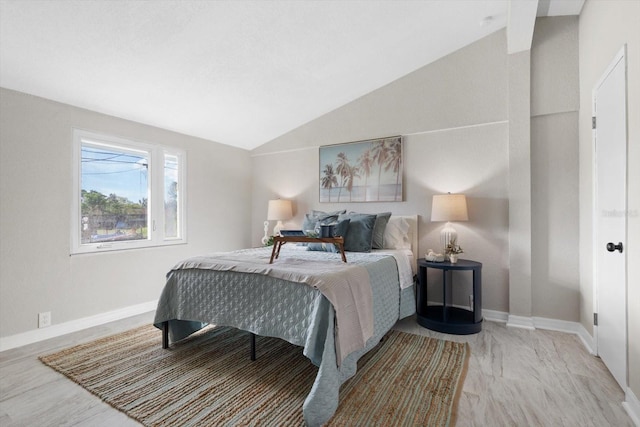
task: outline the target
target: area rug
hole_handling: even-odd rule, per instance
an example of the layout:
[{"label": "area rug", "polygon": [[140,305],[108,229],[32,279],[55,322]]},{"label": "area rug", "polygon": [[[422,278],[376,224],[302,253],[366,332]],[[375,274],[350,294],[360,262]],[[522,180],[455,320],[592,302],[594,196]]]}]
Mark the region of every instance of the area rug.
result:
[{"label": "area rug", "polygon": [[[146,426],[303,426],[302,406],[318,371],[302,353],[303,349],[276,338],[257,337],[258,360],[251,362],[249,355],[249,334],[231,328],[209,327],[165,350],[161,348],[161,331],[152,326],[144,326],[133,330],[77,346],[39,358],[42,362],[71,379],[112,406]],[[395,331],[391,331],[378,346],[359,360],[357,374],[341,387],[339,407],[328,426],[446,426],[455,424],[455,413],[466,371],[470,351],[467,344],[439,340]]]}]

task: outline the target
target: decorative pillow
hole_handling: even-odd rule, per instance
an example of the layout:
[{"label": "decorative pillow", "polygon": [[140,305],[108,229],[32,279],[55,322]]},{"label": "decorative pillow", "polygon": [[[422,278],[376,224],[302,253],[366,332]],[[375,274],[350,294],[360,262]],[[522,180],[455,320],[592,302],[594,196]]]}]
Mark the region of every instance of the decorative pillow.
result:
[{"label": "decorative pillow", "polygon": [[[339,250],[334,244],[330,243],[308,243],[308,250],[313,251],[321,251],[337,253]],[[348,230],[350,219],[344,219],[336,223],[335,228],[335,236],[345,236]]]},{"label": "decorative pillow", "polygon": [[312,210],[311,213],[306,214],[302,226],[302,230],[314,230],[319,223],[323,225],[332,223],[337,221],[340,214],[346,213],[346,210],[331,212],[327,212]]},{"label": "decorative pillow", "polygon": [[391,212],[386,212],[384,213],[380,213],[376,215],[376,219],[374,227],[372,243],[372,249],[384,249],[384,233],[386,229],[389,220],[391,216]]},{"label": "decorative pillow", "polygon": [[[383,213],[376,214],[376,219],[373,232],[372,249],[384,249],[384,242],[383,244],[384,237],[384,232],[390,217],[391,217],[391,212],[387,212]],[[349,214],[357,214],[357,212],[350,211]]]},{"label": "decorative pillow", "polygon": [[353,213],[351,214],[343,214],[339,216],[339,220],[346,219],[350,219],[347,233],[346,233],[344,246],[346,251],[357,252],[370,252],[372,248],[373,232],[376,219],[376,215],[362,214]]},{"label": "decorative pillow", "polygon": [[384,249],[411,249],[411,243],[408,235],[410,227],[408,222],[404,218],[391,216],[384,231],[384,236],[383,240],[384,244]]}]

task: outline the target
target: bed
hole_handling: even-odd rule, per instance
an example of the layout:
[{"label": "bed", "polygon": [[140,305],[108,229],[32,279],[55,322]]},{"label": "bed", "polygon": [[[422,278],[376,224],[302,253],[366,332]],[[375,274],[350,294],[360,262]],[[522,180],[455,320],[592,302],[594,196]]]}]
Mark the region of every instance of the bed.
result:
[{"label": "bed", "polygon": [[[176,265],[167,275],[167,281],[160,297],[154,321],[155,326],[162,329],[167,342],[179,341],[209,324],[233,327],[259,335],[277,337],[304,348],[302,353],[319,368],[314,384],[303,405],[303,415],[307,426],[319,426],[328,421],[337,409],[340,386],[356,372],[357,360],[376,345],[398,320],[415,313],[415,297],[414,282],[417,248],[417,216],[391,216],[388,226],[402,224],[405,244],[383,249],[374,249],[370,253],[347,252],[347,264],[343,263],[339,253],[320,251],[290,244],[284,245],[277,260],[270,266],[271,247],[256,248],[191,258]],[[344,302],[347,294],[354,294],[353,301]],[[363,287],[363,273],[369,280]],[[331,289],[343,289],[335,294],[331,294]]]}]

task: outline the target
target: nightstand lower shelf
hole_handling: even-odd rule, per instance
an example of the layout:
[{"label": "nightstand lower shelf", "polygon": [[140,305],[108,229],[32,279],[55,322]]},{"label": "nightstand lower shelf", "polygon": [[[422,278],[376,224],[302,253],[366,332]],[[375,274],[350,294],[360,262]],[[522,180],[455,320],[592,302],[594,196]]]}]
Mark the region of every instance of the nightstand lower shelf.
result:
[{"label": "nightstand lower shelf", "polygon": [[474,312],[456,307],[447,306],[445,314],[442,305],[430,305],[421,313],[417,315],[417,322],[422,326],[439,332],[462,335],[473,334],[480,332],[482,328],[482,321],[474,323]]},{"label": "nightstand lower shelf", "polygon": [[[460,259],[457,263],[428,261],[419,258],[418,262],[419,272],[419,283],[416,301],[417,321],[419,325],[439,332],[463,335],[479,333],[482,328],[482,307],[481,274],[482,264],[474,261]],[[452,287],[454,286],[452,274],[455,271],[471,271],[473,275],[472,280],[472,306],[469,311],[460,305],[452,306],[453,291]],[[440,296],[442,303],[439,305],[438,296],[430,300],[427,294],[427,269],[436,269],[442,271],[442,292]]]}]

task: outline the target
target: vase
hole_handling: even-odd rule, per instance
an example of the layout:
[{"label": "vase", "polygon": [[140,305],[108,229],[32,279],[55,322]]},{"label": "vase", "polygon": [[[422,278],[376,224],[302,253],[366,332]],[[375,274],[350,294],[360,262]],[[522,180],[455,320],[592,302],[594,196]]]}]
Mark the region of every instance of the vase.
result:
[{"label": "vase", "polygon": [[458,254],[450,254],[449,257],[451,263],[453,264],[457,263],[458,259]]}]

